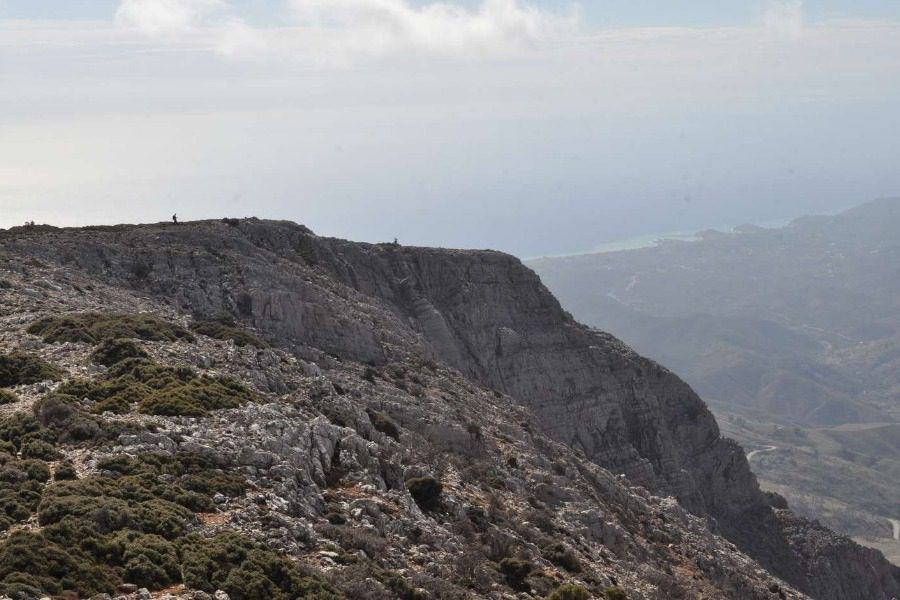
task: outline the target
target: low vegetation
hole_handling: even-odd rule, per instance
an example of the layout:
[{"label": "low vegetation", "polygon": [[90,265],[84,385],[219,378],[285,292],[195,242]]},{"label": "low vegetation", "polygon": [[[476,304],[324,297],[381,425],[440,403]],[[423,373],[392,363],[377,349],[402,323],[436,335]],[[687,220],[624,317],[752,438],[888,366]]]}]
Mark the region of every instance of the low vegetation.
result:
[{"label": "low vegetation", "polygon": [[47,317],[33,323],[27,329],[28,333],[41,336],[46,343],[79,342],[95,344],[105,340],[126,339],[139,339],[147,341],[175,341],[180,340],[193,341],[194,337],[187,329],[149,314],[129,315],[101,313],[83,313],[60,316]]},{"label": "low vegetation", "polygon": [[[0,454],[0,527],[5,529],[36,514],[42,531],[17,531],[0,543],[0,593],[15,597],[41,597],[47,594],[75,593],[83,597],[113,590],[124,581],[153,589],[157,589],[184,581],[204,590],[227,589],[235,599],[294,597],[324,584],[249,540],[230,533],[227,539],[201,540],[189,531],[197,522],[196,512],[214,511],[213,494],[244,495],[247,484],[241,477],[219,470],[203,457],[181,453],[175,456],[148,454],[137,458],[121,456],[108,459],[98,464],[99,473],[79,480],[72,465],[61,464],[52,483],[46,462],[16,459],[7,454]],[[220,563],[210,568],[220,551],[226,553]]]},{"label": "low vegetation", "polygon": [[171,416],[203,416],[214,410],[238,407],[255,399],[255,395],[244,386],[229,378],[199,375],[190,369],[165,366],[144,358],[128,358],[114,364],[103,376],[95,380],[73,380],[60,387],[59,392],[79,398],[85,398],[93,402],[92,413],[111,412],[117,414],[129,413],[136,405],[138,411],[147,414]]},{"label": "low vegetation", "polygon": [[20,530],[13,533],[0,544],[0,591],[11,598],[39,598],[49,594],[61,594],[65,591],[73,591],[85,597],[104,591],[112,591],[119,580],[110,568],[99,565],[80,549],[56,543],[41,532]]},{"label": "low vegetation", "polygon": [[56,468],[53,474],[54,481],[60,481],[73,480],[77,479],[77,473],[73,464],[68,461],[62,461]]},{"label": "low vegetation", "polygon": [[37,508],[41,498],[41,489],[50,476],[49,468],[44,461],[30,459],[20,460],[7,453],[0,453],[0,532],[8,529],[14,524],[29,519]]},{"label": "low vegetation", "polygon": [[106,420],[86,413],[78,407],[76,398],[54,393],[46,396],[33,405],[31,413],[19,412],[0,420],[0,452],[29,454],[56,453],[55,447],[61,444],[68,444],[84,447],[88,447],[115,440],[120,434],[139,430],[138,425]]},{"label": "low vegetation", "polygon": [[575,552],[565,544],[560,542],[555,542],[542,549],[542,556],[555,565],[562,568],[571,573],[577,573],[582,570],[582,566]]},{"label": "low vegetation", "polygon": [[547,596],[547,600],[590,600],[592,596],[589,591],[580,585],[572,584],[565,584],[556,589]]},{"label": "low vegetation", "polygon": [[434,511],[439,507],[441,494],[443,489],[442,485],[438,480],[433,477],[420,477],[416,478],[412,478],[406,481],[406,486],[417,505],[423,510],[428,511]]},{"label": "low vegetation", "polygon": [[222,319],[218,320],[203,320],[195,322],[191,326],[191,330],[196,333],[217,339],[228,341],[233,341],[235,345],[241,347],[250,345],[259,348],[268,348],[269,344],[260,338],[239,327],[231,319]]},{"label": "low vegetation", "polygon": [[234,600],[283,600],[308,597],[324,600],[343,598],[345,597],[323,579],[290,560],[238,534],[229,532],[221,534],[211,539],[203,539],[198,536],[190,536],[179,541],[178,546],[182,559],[183,582],[189,587],[209,592],[222,589]]},{"label": "low vegetation", "polygon": [[628,600],[626,592],[620,587],[615,586],[613,587],[609,587],[604,590],[603,596],[605,600]]},{"label": "low vegetation", "polygon": [[368,410],[367,413],[372,424],[375,429],[380,432],[395,440],[399,440],[400,434],[400,430],[397,424],[390,416],[385,413],[380,411]]},{"label": "low vegetation", "polygon": [[114,339],[110,340],[105,340],[100,343],[91,355],[91,361],[97,364],[110,367],[128,358],[149,358],[148,353],[132,340],[124,339]]},{"label": "low vegetation", "polygon": [[49,380],[58,380],[61,376],[60,370],[49,364],[40,357],[34,354],[17,351],[4,355],[0,355],[0,388],[27,384],[31,384]]},{"label": "low vegetation", "polygon": [[9,390],[0,388],[0,405],[10,404],[18,402],[18,398],[15,393]]}]

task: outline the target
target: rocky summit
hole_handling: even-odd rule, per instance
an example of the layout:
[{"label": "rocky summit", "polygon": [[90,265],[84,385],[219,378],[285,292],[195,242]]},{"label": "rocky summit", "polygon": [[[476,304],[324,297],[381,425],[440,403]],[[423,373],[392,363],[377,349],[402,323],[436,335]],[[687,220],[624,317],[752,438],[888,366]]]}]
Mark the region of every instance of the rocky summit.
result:
[{"label": "rocky summit", "polygon": [[62,229],[40,226],[0,230],[0,594],[13,598],[206,598],[493,599],[797,598],[886,600],[900,595],[900,570],[877,553],[792,514],[783,498],[761,492],[739,445],[723,437],[706,405],[677,376],[611,337],[573,321],[529,268],[504,253],[365,244],[319,237],[301,225],[249,218],[195,223]]}]

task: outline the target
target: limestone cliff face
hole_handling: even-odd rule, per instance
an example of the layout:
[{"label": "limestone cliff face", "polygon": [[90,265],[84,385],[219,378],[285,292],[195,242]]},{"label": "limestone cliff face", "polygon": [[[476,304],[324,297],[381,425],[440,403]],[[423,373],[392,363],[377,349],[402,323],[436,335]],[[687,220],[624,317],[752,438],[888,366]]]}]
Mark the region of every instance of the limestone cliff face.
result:
[{"label": "limestone cliff face", "polygon": [[[375,363],[387,361],[396,347],[412,348],[423,357],[448,363],[473,380],[511,396],[534,411],[547,434],[583,452],[587,458],[661,495],[674,495],[689,511],[715,519],[723,532],[762,563],[813,596],[823,598],[886,598],[900,592],[900,575],[881,559],[866,567],[858,546],[827,542],[827,561],[803,553],[812,546],[795,527],[790,537],[760,491],[740,447],[721,436],[714,419],[698,396],[670,371],[636,354],[615,338],[576,323],[543,286],[536,275],[511,256],[489,251],[460,251],[363,244],[319,237],[293,223],[244,220],[235,223],[207,222],[174,226],[117,227],[4,235],[4,245],[41,259],[70,263],[98,277],[172,300],[178,307],[206,315],[229,314],[249,322],[276,343],[302,354],[314,347],[343,358]],[[858,582],[860,593],[837,595],[830,586],[834,579]]]},{"label": "limestone cliff face", "polygon": [[690,388],[664,368],[637,355],[616,339],[578,324],[561,307],[533,273],[513,257],[496,252],[439,250],[418,248],[389,248],[366,252],[341,253],[341,243],[326,241],[329,263],[339,273],[345,270],[352,274],[345,282],[370,296],[378,297],[408,319],[440,357],[467,375],[513,397],[535,410],[548,434],[584,452],[587,457],[659,493],[675,495],[694,512],[719,515],[741,510],[760,501],[755,480],[738,446],[722,438],[711,414]]}]

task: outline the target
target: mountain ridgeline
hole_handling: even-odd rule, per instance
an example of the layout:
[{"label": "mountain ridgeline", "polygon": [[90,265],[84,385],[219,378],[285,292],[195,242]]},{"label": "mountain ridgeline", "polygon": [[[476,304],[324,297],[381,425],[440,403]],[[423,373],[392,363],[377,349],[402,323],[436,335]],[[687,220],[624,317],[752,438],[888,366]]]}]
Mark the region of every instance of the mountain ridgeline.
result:
[{"label": "mountain ridgeline", "polygon": [[[740,446],[721,435],[714,417],[690,387],[669,370],[639,355],[617,339],[576,322],[541,283],[537,275],[513,257],[496,252],[413,248],[390,244],[365,244],[319,237],[297,224],[244,219],[169,225],[97,227],[80,229],[20,228],[0,233],[1,252],[61,268],[102,285],[154,299],[176,313],[206,319],[228,318],[255,331],[274,347],[311,362],[335,360],[381,368],[408,354],[453,368],[468,380],[529,410],[542,433],[570,448],[585,464],[593,463],[658,496],[675,496],[680,504],[775,575],[811,597],[825,599],[886,599],[900,594],[900,571],[877,553],[789,512],[778,497],[761,491]],[[713,597],[750,597],[722,586]]]}]

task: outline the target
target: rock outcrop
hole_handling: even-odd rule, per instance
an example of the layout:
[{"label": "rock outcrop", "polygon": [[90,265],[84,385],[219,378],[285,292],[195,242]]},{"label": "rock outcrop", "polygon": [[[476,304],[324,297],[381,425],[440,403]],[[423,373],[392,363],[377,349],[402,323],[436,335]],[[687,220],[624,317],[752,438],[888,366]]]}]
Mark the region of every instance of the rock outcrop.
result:
[{"label": "rock outcrop", "polygon": [[[670,371],[636,354],[613,337],[578,324],[559,305],[534,274],[513,257],[491,251],[463,251],[362,244],[318,237],[292,222],[241,221],[0,233],[1,251],[62,266],[90,278],[168,303],[171,311],[208,317],[229,315],[261,332],[269,341],[308,362],[347,361],[379,367],[412,356],[453,367],[470,380],[531,410],[540,431],[592,462],[659,496],[675,496],[682,507],[728,538],[771,571],[815,598],[887,598],[900,593],[900,572],[879,555],[769,505],[737,444],[722,437],[710,412],[693,391]],[[265,441],[225,456],[230,465],[268,470],[277,463],[299,468],[291,452],[320,456],[307,469],[310,484],[322,479],[339,436],[312,423],[299,428],[241,434],[246,441],[265,433]],[[357,470],[381,474],[380,458],[366,450],[364,439],[351,436],[339,444]],[[313,514],[321,505],[289,489],[277,495],[289,499],[288,515]],[[614,527],[588,520],[584,525],[607,545],[626,545]],[[452,435],[432,425],[421,430],[423,436]],[[278,374],[257,376],[277,387]]]}]

